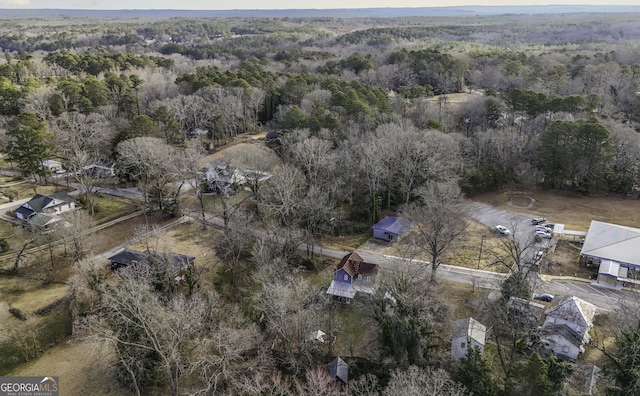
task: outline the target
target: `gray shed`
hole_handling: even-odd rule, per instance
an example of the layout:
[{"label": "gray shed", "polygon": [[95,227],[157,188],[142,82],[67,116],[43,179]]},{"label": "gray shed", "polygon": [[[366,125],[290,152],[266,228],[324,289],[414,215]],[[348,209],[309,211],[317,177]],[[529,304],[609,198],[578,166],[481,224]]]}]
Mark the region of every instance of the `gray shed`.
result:
[{"label": "gray shed", "polygon": [[335,358],[329,365],[329,373],[330,377],[341,381],[346,385],[348,381],[348,364],[343,360],[339,357]]},{"label": "gray shed", "polygon": [[395,242],[402,238],[413,226],[413,222],[404,218],[392,216],[386,216],[372,227],[373,229],[373,234],[374,238],[391,242]]}]

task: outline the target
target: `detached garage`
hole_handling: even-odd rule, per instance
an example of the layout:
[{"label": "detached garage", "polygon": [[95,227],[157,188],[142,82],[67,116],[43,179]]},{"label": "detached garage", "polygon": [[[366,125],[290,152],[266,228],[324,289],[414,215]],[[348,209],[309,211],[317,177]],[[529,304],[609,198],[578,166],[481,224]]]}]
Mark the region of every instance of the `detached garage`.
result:
[{"label": "detached garage", "polygon": [[413,226],[413,222],[407,219],[393,216],[387,216],[373,226],[373,234],[374,238],[391,242],[395,242],[402,238]]}]

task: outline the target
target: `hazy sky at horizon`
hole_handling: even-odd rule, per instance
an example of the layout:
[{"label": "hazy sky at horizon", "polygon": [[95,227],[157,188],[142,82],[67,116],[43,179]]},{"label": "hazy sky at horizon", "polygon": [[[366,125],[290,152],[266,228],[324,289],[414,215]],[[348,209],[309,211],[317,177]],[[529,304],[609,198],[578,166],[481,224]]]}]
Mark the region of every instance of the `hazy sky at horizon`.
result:
[{"label": "hazy sky at horizon", "polygon": [[233,1],[207,0],[93,0],[86,1],[80,0],[0,0],[0,8],[28,8],[91,9],[167,9],[200,10],[260,9],[322,9],[345,8],[417,7],[485,6],[563,5],[623,5],[636,6],[640,5],[639,0],[613,0],[609,2],[602,0],[427,0],[402,0],[398,1],[386,0],[352,0],[348,1],[334,0],[317,1],[311,0],[237,0]]}]

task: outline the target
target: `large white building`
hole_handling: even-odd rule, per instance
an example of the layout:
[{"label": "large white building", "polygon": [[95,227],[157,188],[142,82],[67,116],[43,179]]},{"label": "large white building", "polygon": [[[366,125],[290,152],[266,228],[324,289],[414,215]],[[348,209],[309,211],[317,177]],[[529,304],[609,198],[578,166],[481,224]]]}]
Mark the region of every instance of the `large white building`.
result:
[{"label": "large white building", "polygon": [[581,263],[587,266],[599,266],[598,278],[595,283],[604,286],[620,287],[622,282],[639,283],[636,279],[636,274],[640,274],[640,229],[631,227],[596,221],[592,221],[584,242],[581,252]]}]

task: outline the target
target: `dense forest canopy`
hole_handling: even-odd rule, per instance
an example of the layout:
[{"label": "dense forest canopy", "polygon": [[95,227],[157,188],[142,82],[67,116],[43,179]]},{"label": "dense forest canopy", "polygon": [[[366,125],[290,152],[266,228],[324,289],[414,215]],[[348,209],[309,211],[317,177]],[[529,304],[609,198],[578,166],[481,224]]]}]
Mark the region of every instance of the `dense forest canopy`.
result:
[{"label": "dense forest canopy", "polygon": [[[637,50],[640,31],[633,14],[550,14],[533,17],[525,15],[423,18],[418,17],[364,19],[322,18],[234,18],[150,20],[146,23],[128,20],[102,20],[96,25],[79,18],[53,23],[11,20],[0,28],[0,44],[5,54],[0,69],[0,113],[9,118],[26,110],[36,113],[41,120],[49,120],[68,112],[103,113],[111,107],[119,142],[134,117],[151,116],[161,106],[168,108],[183,130],[204,128],[218,139],[256,130],[258,126],[288,130],[307,128],[313,135],[325,129],[332,131],[334,144],[346,137],[344,128],[365,130],[381,123],[409,120],[417,127],[464,134],[462,176],[468,193],[522,181],[512,160],[542,172],[545,145],[538,142],[540,134],[556,122],[596,118],[622,130],[640,121],[640,57]],[[635,189],[635,179],[626,171],[624,181],[612,169],[598,176],[601,180],[590,187],[627,193]],[[527,137],[506,157],[485,141],[516,130]],[[449,94],[468,92],[474,95],[461,103],[447,100]],[[550,183],[557,188],[577,183],[568,179]],[[222,110],[232,96],[242,103]],[[396,196],[392,186],[383,187],[388,195]],[[218,109],[209,109],[215,95]],[[550,180],[538,174],[532,181]],[[249,97],[260,102],[246,104]],[[187,105],[194,114],[184,113]],[[439,94],[438,101],[428,99]]]}]

